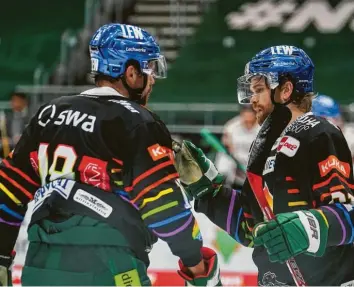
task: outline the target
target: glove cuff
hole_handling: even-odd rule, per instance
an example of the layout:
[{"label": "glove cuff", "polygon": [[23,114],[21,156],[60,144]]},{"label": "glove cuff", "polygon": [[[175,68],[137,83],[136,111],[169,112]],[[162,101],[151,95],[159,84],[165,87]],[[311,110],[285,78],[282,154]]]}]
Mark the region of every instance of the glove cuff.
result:
[{"label": "glove cuff", "polygon": [[221,286],[220,276],[220,272],[218,262],[217,255],[214,250],[206,247],[201,247],[201,251],[206,268],[205,274],[201,274],[196,276],[191,276],[188,268],[184,266],[180,259],[178,263],[180,268],[177,272],[184,280],[188,282],[189,285],[198,286]]},{"label": "glove cuff", "polygon": [[185,189],[189,195],[196,199],[199,199],[207,194],[212,193],[213,193],[214,189],[213,185],[210,182],[207,178],[203,176],[198,181],[191,184],[186,187]]},{"label": "glove cuff", "polygon": [[0,255],[0,266],[5,266],[3,267],[9,268],[11,265],[15,256],[15,251],[12,251],[11,255]]},{"label": "glove cuff", "polygon": [[210,181],[207,177],[203,176],[196,182],[193,183],[187,186],[185,189],[189,195],[189,196],[192,195],[195,199],[199,199],[207,194],[213,194],[213,198],[217,194],[221,187],[223,183],[225,178],[220,174],[218,174],[211,183]]},{"label": "glove cuff", "polygon": [[325,252],[327,246],[328,234],[328,226],[325,219],[323,214],[315,209],[304,211],[297,211],[299,218],[307,234],[309,242],[309,246],[305,254],[316,256],[322,256]]}]

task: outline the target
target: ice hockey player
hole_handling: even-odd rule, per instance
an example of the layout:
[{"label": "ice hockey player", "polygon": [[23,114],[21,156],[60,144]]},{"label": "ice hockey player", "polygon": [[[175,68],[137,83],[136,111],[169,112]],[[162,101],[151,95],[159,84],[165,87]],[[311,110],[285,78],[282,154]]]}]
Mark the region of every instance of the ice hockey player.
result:
[{"label": "ice hockey player", "polygon": [[312,105],[312,112],[317,116],[323,117],[336,125],[341,129],[351,151],[352,159],[354,159],[354,127],[352,123],[344,122],[341,111],[340,105],[332,98],[326,95],[320,94],[314,98]]},{"label": "ice hockey player", "polygon": [[[258,123],[262,124],[278,105],[283,105],[282,111],[291,111],[291,120],[276,140],[266,161],[263,172],[263,191],[277,219],[266,222],[247,180],[241,191],[228,189],[222,185],[220,177],[212,162],[206,158],[203,152],[187,140],[177,147],[176,166],[181,175],[181,181],[188,184],[187,190],[196,200],[195,207],[197,211],[206,214],[211,220],[239,242],[248,247],[254,246],[253,259],[258,268],[258,277],[259,285],[267,286],[296,285],[284,261],[294,256],[307,285],[339,285],[354,280],[353,222],[354,218],[352,192],[354,187],[351,155],[345,140],[340,130],[323,118],[314,116],[310,111],[313,94],[313,82],[314,66],[311,60],[303,50],[292,46],[274,46],[261,51],[246,65],[245,74],[238,79],[238,97],[240,103],[251,103],[257,114]],[[190,178],[184,171],[185,167],[193,171],[194,178]],[[193,160],[194,165],[184,159]]]},{"label": "ice hockey player", "polygon": [[[11,264],[12,258],[11,254],[28,201],[34,200],[34,210],[28,231],[29,247],[22,275],[22,286],[51,285],[89,286],[100,285],[131,286],[152,285],[146,273],[149,262],[148,253],[158,237],[167,242],[173,254],[180,257],[178,274],[191,285],[220,285],[217,257],[214,251],[203,246],[202,238],[197,224],[176,180],[178,176],[171,157],[172,140],[163,122],[145,107],[156,78],[166,78],[166,63],[157,43],[149,33],[138,27],[120,24],[103,25],[94,35],[90,43],[90,52],[96,87],[79,95],[60,97],[41,107],[30,123],[11,155],[0,164],[0,232],[1,236],[0,259],[1,270],[6,271]],[[5,272],[1,272],[1,285],[9,284]]]}]

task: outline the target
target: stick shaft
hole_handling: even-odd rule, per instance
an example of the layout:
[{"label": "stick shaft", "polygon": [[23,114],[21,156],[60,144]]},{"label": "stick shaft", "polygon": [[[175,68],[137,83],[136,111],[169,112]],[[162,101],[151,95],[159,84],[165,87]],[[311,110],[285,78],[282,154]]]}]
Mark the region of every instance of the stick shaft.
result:
[{"label": "stick shaft", "polygon": [[[251,172],[247,172],[247,176],[252,189],[259,205],[264,215],[268,221],[274,219],[275,216],[267,201],[263,191],[263,186],[262,177]],[[302,274],[294,258],[290,258],[290,259],[286,261],[287,266],[297,286],[307,286]]]}]

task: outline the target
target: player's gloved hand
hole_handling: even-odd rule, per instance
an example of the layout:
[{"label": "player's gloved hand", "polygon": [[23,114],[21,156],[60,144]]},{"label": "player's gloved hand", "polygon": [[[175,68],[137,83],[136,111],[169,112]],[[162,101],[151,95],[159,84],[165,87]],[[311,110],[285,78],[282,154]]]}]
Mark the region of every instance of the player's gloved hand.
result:
[{"label": "player's gloved hand", "polygon": [[220,272],[217,255],[214,250],[206,247],[202,247],[201,251],[203,260],[205,264],[205,274],[195,275],[191,274],[190,270],[184,266],[180,259],[179,264],[180,270],[177,271],[180,276],[185,280],[187,286],[222,286],[220,278]]},{"label": "player's gloved hand", "polygon": [[3,266],[0,265],[0,286],[9,286],[9,276],[10,278],[9,274],[9,271],[7,267]]},{"label": "player's gloved hand", "polygon": [[175,166],[179,174],[181,182],[187,186],[185,189],[190,197],[198,199],[206,194],[211,193],[216,194],[219,190],[224,180],[223,176],[219,174],[213,163],[206,157],[202,150],[189,141],[183,141],[182,144],[173,141],[173,149],[175,152]]},{"label": "player's gloved hand", "polygon": [[8,286],[12,285],[11,278],[11,274],[9,269],[12,263],[15,254],[13,251],[13,254],[9,256],[0,255],[0,286]]},{"label": "player's gloved hand", "polygon": [[326,248],[328,235],[328,223],[324,216],[320,211],[313,209],[305,211],[300,211],[278,214],[275,219],[265,223],[261,223],[256,225],[253,232],[255,246],[259,246],[263,245],[266,248],[271,262],[284,262],[290,258],[302,253],[314,256],[322,256],[324,253]]}]

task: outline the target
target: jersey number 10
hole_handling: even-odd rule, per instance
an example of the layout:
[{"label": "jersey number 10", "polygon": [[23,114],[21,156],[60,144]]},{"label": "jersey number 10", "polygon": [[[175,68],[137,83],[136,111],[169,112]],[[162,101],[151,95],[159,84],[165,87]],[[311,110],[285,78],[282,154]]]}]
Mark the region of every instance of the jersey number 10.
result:
[{"label": "jersey number 10", "polygon": [[[49,174],[49,182],[53,181],[59,178],[74,179],[75,174],[74,170],[74,166],[77,159],[77,155],[74,148],[70,146],[62,144],[59,144],[56,148],[53,155],[53,161],[49,167],[48,160],[48,143],[41,143],[38,150],[38,165],[39,173],[42,185],[44,185],[48,182],[47,177]],[[59,168],[58,162],[61,158],[62,163]]]}]

